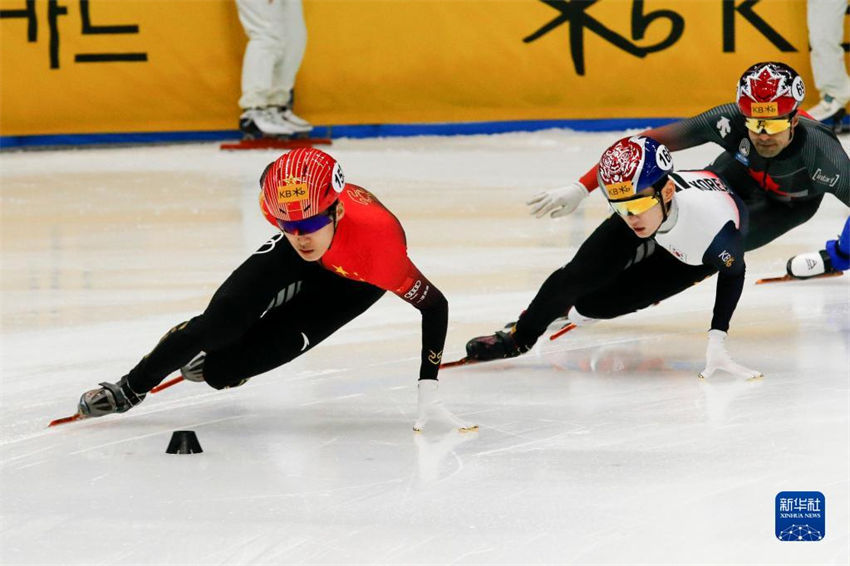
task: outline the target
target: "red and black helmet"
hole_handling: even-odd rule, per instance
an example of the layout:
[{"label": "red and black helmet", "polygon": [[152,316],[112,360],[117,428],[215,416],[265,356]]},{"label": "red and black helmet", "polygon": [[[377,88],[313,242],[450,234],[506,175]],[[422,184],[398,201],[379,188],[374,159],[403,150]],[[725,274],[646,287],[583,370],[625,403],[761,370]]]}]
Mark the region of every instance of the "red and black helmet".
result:
[{"label": "red and black helmet", "polygon": [[752,66],[745,71],[738,82],[737,95],[737,104],[744,116],[748,118],[759,118],[768,119],[788,116],[795,112],[805,97],[805,86],[803,81],[796,71],[786,64],[778,62],[762,62]]}]

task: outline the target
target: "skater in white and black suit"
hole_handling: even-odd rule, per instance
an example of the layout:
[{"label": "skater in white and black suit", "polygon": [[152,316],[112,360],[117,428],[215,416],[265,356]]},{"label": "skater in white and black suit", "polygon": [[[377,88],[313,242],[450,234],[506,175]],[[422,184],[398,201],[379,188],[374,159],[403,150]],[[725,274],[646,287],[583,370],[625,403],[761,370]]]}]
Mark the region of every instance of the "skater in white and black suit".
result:
[{"label": "skater in white and black suit", "polygon": [[[714,310],[709,332],[706,365],[700,376],[709,377],[719,370],[747,377],[757,377],[761,373],[734,362],[726,351],[725,341],[731,318],[741,295],[745,276],[744,239],[747,228],[747,210],[740,198],[729,192],[723,180],[711,171],[673,172],[672,159],[666,147],[651,138],[637,136],[621,139],[603,153],[598,166],[598,179],[615,214],[602,223],[581,246],[571,261],[550,275],[527,308],[509,329],[470,340],[466,347],[469,358],[482,361],[517,356],[529,350],[552,322],[566,315],[571,323],[579,325],[598,319],[609,319],[646,307],[669,295],[683,291],[695,282],[718,272]],[[671,282],[686,281],[686,285],[670,288]]]}]

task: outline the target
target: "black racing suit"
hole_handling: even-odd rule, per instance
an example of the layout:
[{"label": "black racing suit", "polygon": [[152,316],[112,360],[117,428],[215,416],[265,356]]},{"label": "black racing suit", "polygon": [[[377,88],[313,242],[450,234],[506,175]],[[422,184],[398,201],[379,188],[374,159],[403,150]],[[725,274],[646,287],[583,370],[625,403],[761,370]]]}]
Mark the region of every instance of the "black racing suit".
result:
[{"label": "black racing suit", "polygon": [[727,181],[729,188],[743,199],[749,210],[750,228],[744,244],[747,251],[761,247],[811,218],[815,213],[825,193],[831,193],[850,208],[850,158],[832,131],[818,122],[801,115],[790,144],[774,158],[766,158],[759,155],[750,141],[743,117],[736,104],[726,104],[711,109],[694,117],[647,131],[642,134],[665,144],[673,151],[712,142],[717,143],[725,150],[707,169],[712,170]]},{"label": "black racing suit", "polygon": [[[302,260],[288,242],[280,241],[267,252],[253,254],[228,277],[215,293],[204,313],[174,327],[158,343],[127,375],[131,390],[140,393],[148,391],[203,349],[206,353],[203,372],[204,382],[217,389],[238,385],[246,379],[277,367],[307,352],[371,306],[384,294],[383,290],[367,283],[346,279],[325,269],[316,263]],[[267,243],[260,250],[269,249]]]}]

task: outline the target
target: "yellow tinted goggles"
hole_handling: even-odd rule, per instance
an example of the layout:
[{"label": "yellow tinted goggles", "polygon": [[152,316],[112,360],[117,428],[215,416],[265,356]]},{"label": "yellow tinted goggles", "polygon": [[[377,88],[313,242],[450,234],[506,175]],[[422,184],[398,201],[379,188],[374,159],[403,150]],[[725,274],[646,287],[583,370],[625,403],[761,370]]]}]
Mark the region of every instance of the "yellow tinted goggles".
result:
[{"label": "yellow tinted goggles", "polygon": [[751,118],[745,118],[745,124],[748,130],[758,134],[763,132],[772,135],[782,132],[790,128],[791,122],[790,118],[767,119]]},{"label": "yellow tinted goggles", "polygon": [[649,210],[660,203],[659,198],[655,195],[649,196],[640,196],[626,200],[614,201],[609,200],[609,203],[613,210],[622,216],[635,215],[641,214]]}]

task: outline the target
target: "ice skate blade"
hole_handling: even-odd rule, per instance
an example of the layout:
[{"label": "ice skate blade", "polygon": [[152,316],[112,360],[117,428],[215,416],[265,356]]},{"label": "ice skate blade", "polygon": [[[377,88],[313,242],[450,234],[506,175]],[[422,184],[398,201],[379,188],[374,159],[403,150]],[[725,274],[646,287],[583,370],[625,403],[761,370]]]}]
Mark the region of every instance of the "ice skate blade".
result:
[{"label": "ice skate blade", "polygon": [[[746,378],[745,382],[753,382],[760,381],[764,379],[764,374],[759,374],[759,375]],[[698,374],[698,379],[702,381],[706,381],[706,377],[701,373]]]},{"label": "ice skate blade", "polygon": [[481,361],[467,356],[453,361],[445,362],[440,365],[440,369],[446,369],[460,366],[476,364],[477,363],[482,363]]},{"label": "ice skate blade", "polygon": [[220,145],[220,150],[243,150],[266,149],[291,149],[307,147],[312,147],[316,145],[330,145],[332,142],[330,138],[299,138],[295,137],[286,139],[282,138],[270,138],[245,139],[235,142],[225,142]]},{"label": "ice skate blade", "polygon": [[48,428],[72,422],[89,418],[91,418],[79,412],[73,415],[53,420],[48,424]]},{"label": "ice skate blade", "polygon": [[552,334],[549,338],[550,341],[554,341],[561,336],[574,329],[578,326],[573,323],[568,323],[559,330]]},{"label": "ice skate blade", "polygon": [[[472,425],[467,427],[457,427],[456,429],[459,433],[463,434],[475,432],[479,431],[479,425]],[[418,434],[423,432],[424,427],[419,427],[413,426],[413,432]]]},{"label": "ice skate blade", "polygon": [[804,278],[796,277],[786,274],[782,276],[758,279],[755,283],[756,285],[781,282],[802,281],[806,281],[827,278],[841,276],[845,273],[842,271],[836,271]]},{"label": "ice skate blade", "polygon": [[164,382],[158,385],[151,389],[150,393],[157,393],[167,388],[177,384],[185,380],[185,378],[181,376],[178,376],[170,380]]}]

